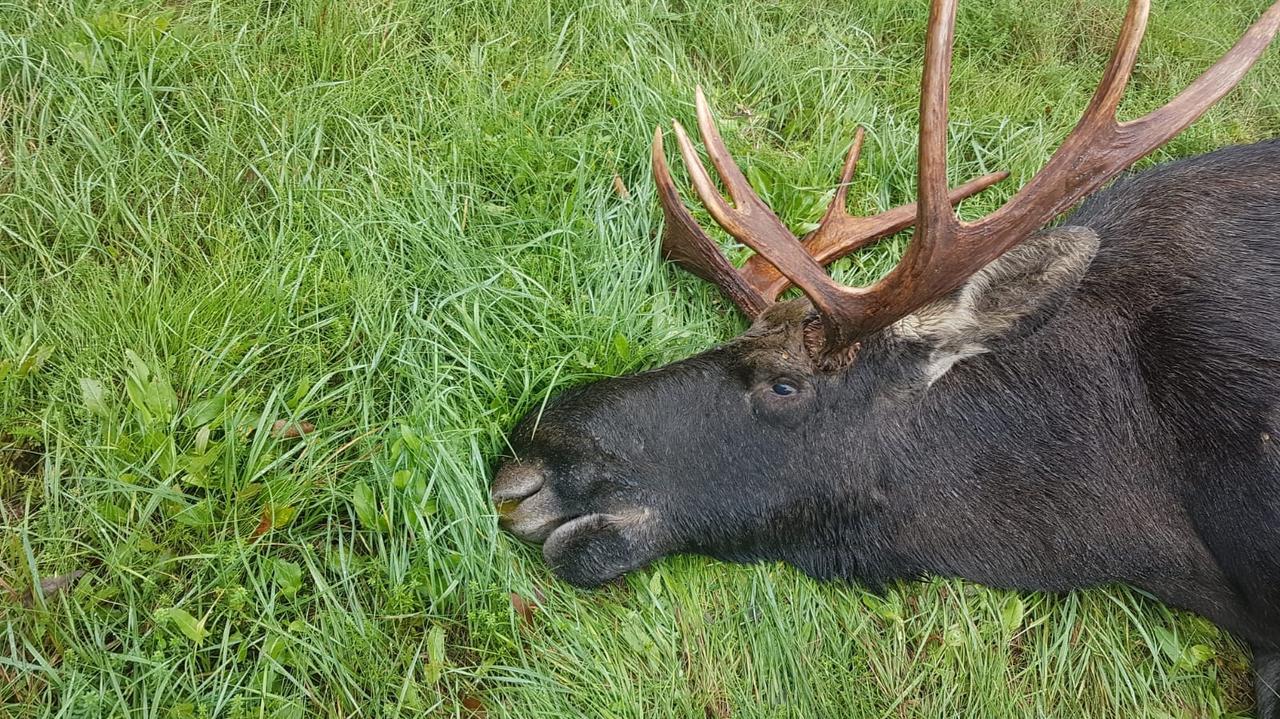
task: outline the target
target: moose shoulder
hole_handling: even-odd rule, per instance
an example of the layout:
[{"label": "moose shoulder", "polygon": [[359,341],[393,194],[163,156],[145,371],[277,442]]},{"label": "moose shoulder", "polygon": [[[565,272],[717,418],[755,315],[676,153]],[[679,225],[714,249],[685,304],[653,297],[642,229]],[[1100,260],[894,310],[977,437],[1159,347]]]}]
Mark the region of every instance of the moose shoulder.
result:
[{"label": "moose shoulder", "polygon": [[[680,127],[676,136],[696,190],[717,223],[758,253],[742,270],[732,268],[684,208],[667,171],[659,133],[653,164],[666,218],[666,254],[721,287],[755,322],[744,335],[692,358],[637,375],[606,380],[561,395],[523,420],[510,437],[514,456],[498,470],[492,493],[511,532],[538,543],[555,573],[578,586],[594,586],[670,553],[695,552],[734,561],[783,560],[818,578],[845,578],[873,584],[934,574],[1016,589],[1067,590],[1123,581],[1211,619],[1253,645],[1260,716],[1280,719],[1280,348],[1280,140],[1236,147],[1163,165],[1097,188],[1185,127],[1233,86],[1280,28],[1280,3],[1274,4],[1225,57],[1171,103],[1128,124],[1113,119],[1147,14],[1147,2],[1132,1],[1111,66],[1080,123],[1045,167],[1001,209],[974,224],[956,221],[950,204],[1003,178],[989,175],[948,191],[945,167],[946,89],[955,1],[934,0],[926,46],[921,118],[919,203],[863,219],[844,213],[844,193],[861,144],[856,138],[834,206],[814,235],[797,240],[759,200],[724,149],[700,91],[697,112],[702,138],[734,204],[722,199]],[[870,288],[843,288],[821,272],[821,265],[913,223],[916,232],[900,266]],[[790,283],[804,291],[805,299],[775,302]],[[1041,230],[1086,195],[1086,201],[1061,223]]]}]

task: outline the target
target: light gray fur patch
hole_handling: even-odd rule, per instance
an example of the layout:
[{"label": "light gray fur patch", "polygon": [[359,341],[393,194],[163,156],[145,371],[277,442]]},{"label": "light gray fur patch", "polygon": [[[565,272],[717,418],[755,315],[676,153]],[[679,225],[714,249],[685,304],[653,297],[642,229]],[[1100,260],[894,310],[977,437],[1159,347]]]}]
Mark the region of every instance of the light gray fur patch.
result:
[{"label": "light gray fur patch", "polygon": [[936,350],[930,354],[928,362],[923,369],[926,387],[931,385],[949,371],[953,365],[970,357],[987,352],[987,348],[977,345],[967,345],[954,351],[946,350]]},{"label": "light gray fur patch", "polygon": [[964,359],[989,351],[1003,339],[1033,332],[1065,302],[1078,286],[1098,248],[1098,236],[1088,228],[1068,226],[1042,231],[978,271],[960,288],[947,296],[930,303],[892,325],[890,331],[900,338],[934,346],[922,371],[926,384],[931,384]]}]

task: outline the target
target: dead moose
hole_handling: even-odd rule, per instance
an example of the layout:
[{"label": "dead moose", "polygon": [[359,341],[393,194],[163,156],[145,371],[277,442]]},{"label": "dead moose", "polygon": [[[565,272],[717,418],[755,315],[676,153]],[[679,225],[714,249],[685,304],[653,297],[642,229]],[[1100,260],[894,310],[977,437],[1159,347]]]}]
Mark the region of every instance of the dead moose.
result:
[{"label": "dead moose", "polygon": [[[1044,167],[997,211],[973,223],[958,220],[951,205],[1002,178],[990,175],[948,191],[946,165],[949,79],[957,0],[931,2],[920,103],[918,202],[871,217],[849,216],[844,205],[862,135],[854,139],[833,204],[816,232],[797,240],[753,191],[723,145],[701,92],[696,115],[704,146],[733,204],[723,198],[680,125],[673,129],[695,190],[715,222],[757,253],[739,270],[731,265],[681,202],[667,168],[660,129],[653,140],[653,170],[665,216],[665,255],[720,287],[755,322],[744,335],[683,362],[567,391],[518,423],[491,492],[509,531],[541,545],[550,568],[573,585],[595,586],[668,554],[688,551],[739,562],[786,561],[817,578],[854,580],[875,586],[897,579],[939,574],[1012,589],[1061,591],[1123,581],[1216,622],[1252,645],[1260,716],[1280,719],[1280,160],[1280,140],[1233,147],[1130,175],[1088,198],[1059,225],[1054,219],[1192,123],[1238,82],[1280,29],[1280,1],[1270,7],[1226,55],[1165,106],[1133,121],[1115,119],[1150,9],[1148,0],[1131,0],[1110,64],[1080,121]],[[915,233],[899,265],[869,288],[842,287],[825,273],[823,265],[913,224]],[[804,299],[776,302],[789,285],[803,291]]]}]

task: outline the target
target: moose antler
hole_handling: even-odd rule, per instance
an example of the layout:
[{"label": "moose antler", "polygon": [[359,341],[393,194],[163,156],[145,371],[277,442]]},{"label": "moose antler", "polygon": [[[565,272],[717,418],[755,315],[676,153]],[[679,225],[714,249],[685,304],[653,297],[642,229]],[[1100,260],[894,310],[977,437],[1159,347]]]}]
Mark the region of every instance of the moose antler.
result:
[{"label": "moose antler", "polygon": [[[951,206],[1004,178],[1004,173],[984,176],[948,192],[946,178],[948,95],[957,0],[932,0],[928,25],[920,109],[918,205],[900,207],[870,218],[851,218],[844,210],[844,199],[863,136],[860,130],[849,153],[835,201],[818,229],[803,241],[797,240],[754,192],[723,146],[700,89],[697,94],[697,117],[704,144],[735,206],[730,206],[715,187],[684,130],[676,123],[674,128],[681,153],[698,196],[719,225],[758,254],[741,272],[734,269],[681,203],[666,165],[660,128],[654,137],[653,166],[666,221],[663,249],[668,256],[722,288],[749,316],[759,313],[791,282],[805,293],[822,319],[824,356],[832,357],[858,340],[959,287],[972,274],[1013,247],[1120,172],[1185,129],[1240,81],[1280,29],[1280,0],[1273,4],[1226,54],[1169,103],[1136,120],[1117,122],[1116,111],[1131,73],[1149,12],[1149,0],[1131,0],[1108,68],[1081,119],[1043,168],[997,211],[975,222],[960,222]],[[822,268],[827,263],[914,223],[913,237],[899,265],[870,287],[846,287],[832,280]],[[763,262],[777,269],[774,275],[762,266]]]},{"label": "moose antler", "polygon": [[[776,243],[800,243],[817,264],[825,266],[861,248],[912,226],[918,210],[914,202],[869,217],[853,216],[847,210],[848,191],[864,139],[864,130],[859,126],[847,155],[837,190],[817,229],[798,241],[754,191],[726,149],[713,120],[701,87],[695,90],[697,117],[702,140],[738,209],[728,207],[710,181],[682,127],[673,120],[680,149],[700,198],[724,229],[754,250],[760,237],[773,238]],[[705,234],[681,202],[666,162],[661,128],[655,131],[652,159],[654,175],[666,221],[662,247],[664,255],[700,277],[717,285],[749,318],[754,318],[792,284],[762,253],[751,256],[741,270],[735,270],[713,240]],[[953,189],[948,196],[953,205],[1008,177],[1007,171],[982,176]],[[721,221],[721,217],[744,216],[738,221]]]}]

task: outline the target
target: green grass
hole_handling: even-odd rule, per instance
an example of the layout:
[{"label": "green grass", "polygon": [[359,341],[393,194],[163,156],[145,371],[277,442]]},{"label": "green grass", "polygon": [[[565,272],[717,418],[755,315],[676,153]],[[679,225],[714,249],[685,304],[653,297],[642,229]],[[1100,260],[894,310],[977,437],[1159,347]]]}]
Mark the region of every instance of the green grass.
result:
[{"label": "green grass", "polygon": [[[720,297],[659,262],[654,235],[660,220],[646,163],[653,125],[690,116],[693,87],[706,87],[728,140],[794,227],[816,219],[857,123],[868,126],[868,146],[852,197],[861,211],[910,200],[924,0],[784,3],[341,0],[182,0],[126,3],[9,1],[0,5],[0,715],[8,717],[466,717],[1217,716],[1249,713],[1246,656],[1212,626],[1117,587],[1067,596],[1016,596],[949,580],[897,586],[880,599],[849,586],[817,584],[782,566],[736,567],[696,558],[673,558],[598,592],[578,592],[552,579],[537,552],[500,533],[486,495],[490,466],[514,420],[553,389],[679,359],[743,328]],[[951,152],[953,180],[1007,167],[1015,179],[965,206],[966,216],[990,210],[1043,162],[1083,108],[1103,66],[1123,9],[1121,0],[993,0],[962,7],[955,74]],[[1159,1],[1124,111],[1131,116],[1159,105],[1226,49],[1265,0]],[[1275,48],[1236,91],[1156,157],[1182,156],[1280,134],[1280,58]],[[844,277],[866,281],[901,250],[901,238],[837,268]],[[80,570],[84,577],[45,597],[39,582]],[[303,438],[277,437],[276,421],[313,423]],[[537,603],[528,619],[512,607],[511,592]],[[630,188],[630,200],[614,194],[614,174]]]}]

